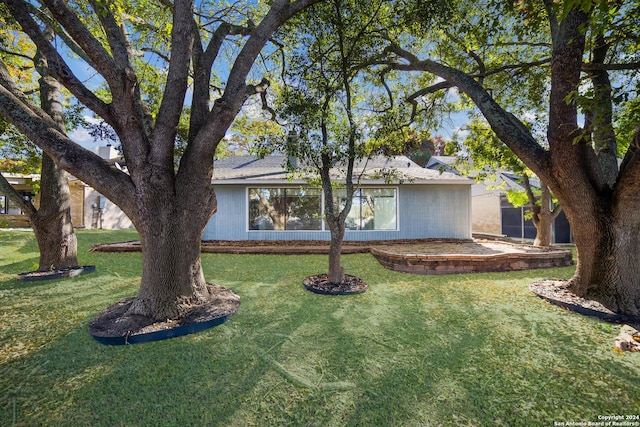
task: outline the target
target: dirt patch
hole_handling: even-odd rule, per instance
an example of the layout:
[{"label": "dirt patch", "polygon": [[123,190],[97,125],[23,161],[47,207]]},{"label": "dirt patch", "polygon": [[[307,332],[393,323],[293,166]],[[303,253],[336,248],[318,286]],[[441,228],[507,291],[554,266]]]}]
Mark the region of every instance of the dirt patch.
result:
[{"label": "dirt patch", "polygon": [[[205,301],[185,308],[182,316],[178,319],[169,319],[162,321],[156,321],[144,316],[127,314],[134,297],[124,299],[109,307],[99,314],[90,322],[88,327],[90,334],[100,342],[108,343],[110,339],[114,339],[114,343],[120,342],[117,338],[124,337],[135,343],[137,337],[164,331],[183,329],[177,333],[157,334],[159,340],[198,331],[197,325],[214,325],[217,319],[226,319],[235,313],[240,304],[240,297],[228,289],[214,284],[208,284],[209,292],[209,298]],[[156,339],[147,339],[139,342],[151,341]],[[125,339],[122,344],[128,343]]]}]

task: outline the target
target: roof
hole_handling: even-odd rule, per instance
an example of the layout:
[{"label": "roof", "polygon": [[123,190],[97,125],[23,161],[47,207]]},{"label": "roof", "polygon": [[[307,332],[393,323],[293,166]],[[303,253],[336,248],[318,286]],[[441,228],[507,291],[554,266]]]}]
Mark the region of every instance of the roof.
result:
[{"label": "roof", "polygon": [[[412,184],[461,184],[471,185],[473,181],[455,174],[422,168],[405,156],[398,156],[390,158],[379,156],[371,159],[358,161],[355,167],[354,179],[364,171],[361,182],[367,184],[401,183]],[[252,156],[233,156],[214,161],[213,184],[245,184],[249,182],[260,183],[304,183],[311,176],[299,174],[293,176],[286,171],[287,156],[267,156],[263,158]],[[331,174],[335,179],[345,178],[345,168],[332,168]],[[384,178],[390,176],[390,180]]]},{"label": "roof", "polygon": [[[518,191],[524,191],[524,187],[521,176],[511,171],[503,169],[498,169],[482,181],[473,187],[473,196],[493,193],[504,194],[509,190]],[[460,172],[455,168],[469,166],[473,166],[473,162],[469,160],[461,161],[457,156],[432,156],[425,167],[430,169],[441,170],[458,174]],[[529,178],[532,188],[540,188],[540,181],[535,175]],[[466,176],[474,178],[481,172],[470,169],[470,174]]]},{"label": "roof", "polygon": [[452,173],[458,175],[460,175],[459,171],[456,168],[458,158],[454,156],[431,156],[427,162],[424,168],[435,170]]}]

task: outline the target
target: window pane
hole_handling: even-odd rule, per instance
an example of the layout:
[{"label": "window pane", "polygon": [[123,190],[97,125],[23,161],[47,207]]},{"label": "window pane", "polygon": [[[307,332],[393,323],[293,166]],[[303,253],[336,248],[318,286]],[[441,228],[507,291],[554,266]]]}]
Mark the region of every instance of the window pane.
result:
[{"label": "window pane", "polygon": [[263,188],[249,190],[249,230],[321,230],[321,190],[314,188]]},{"label": "window pane", "polygon": [[[360,230],[360,194],[361,190],[355,190],[351,208],[345,222],[345,228],[348,230]],[[334,207],[337,215],[346,205],[346,189],[341,188],[333,190],[334,198]]]},{"label": "window pane", "polygon": [[361,190],[359,189],[354,192],[354,195],[352,201],[352,205],[346,220],[346,228],[350,230],[362,230],[362,203]]},{"label": "window pane", "polygon": [[[318,188],[254,188],[249,190],[249,230],[322,230],[322,191]],[[397,222],[396,218],[397,204],[396,189],[390,188],[369,188],[355,190],[351,208],[346,220],[345,226],[349,230],[397,230]],[[334,189],[334,205],[339,209],[343,209],[346,203],[346,189]]]},{"label": "window pane", "polygon": [[283,188],[263,188],[259,189],[249,189],[249,230],[284,230],[286,221],[285,203],[285,193]]},{"label": "window pane", "polygon": [[397,228],[396,217],[396,189],[364,189],[362,195],[363,205],[362,214],[363,229],[378,230],[394,230]]},{"label": "window pane", "polygon": [[22,214],[22,212],[20,208],[13,202],[7,197],[8,206],[7,213],[10,214],[14,215],[18,215]]},{"label": "window pane", "polygon": [[[397,229],[396,216],[396,190],[392,188],[366,188],[355,191],[351,209],[347,217],[345,225],[348,230],[393,230]],[[344,208],[345,204],[346,190],[338,190],[336,200],[340,209]]]},{"label": "window pane", "polygon": [[286,230],[321,230],[321,190],[316,188],[286,188],[286,211],[287,215],[286,222]]}]

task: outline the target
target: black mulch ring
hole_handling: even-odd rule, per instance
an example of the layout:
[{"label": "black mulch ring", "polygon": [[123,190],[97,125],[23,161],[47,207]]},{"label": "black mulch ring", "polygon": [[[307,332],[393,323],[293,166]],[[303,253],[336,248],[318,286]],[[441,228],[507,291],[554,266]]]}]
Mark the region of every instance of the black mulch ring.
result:
[{"label": "black mulch ring", "polygon": [[367,284],[361,279],[355,276],[345,274],[343,282],[339,283],[333,283],[328,281],[328,275],[326,274],[317,275],[308,277],[303,281],[303,284],[307,290],[315,293],[329,295],[346,295],[362,293],[367,290]]},{"label": "black mulch ring", "polygon": [[110,345],[120,345],[142,343],[167,339],[203,331],[221,324],[230,318],[237,310],[240,304],[240,297],[228,289],[214,284],[208,284],[211,297],[207,302],[189,307],[181,318],[157,322],[145,316],[126,314],[135,297],[126,298],[111,306],[96,316],[88,325],[89,332],[93,338],[101,344]]},{"label": "black mulch ring", "polygon": [[537,295],[550,303],[577,313],[588,316],[597,318],[612,323],[625,323],[640,324],[640,317],[630,316],[613,312],[597,301],[582,298],[571,292],[568,288],[568,282],[564,280],[544,280],[535,282],[530,285],[530,289]]},{"label": "black mulch ring", "polygon": [[18,280],[26,282],[57,279],[62,278],[74,277],[83,274],[90,273],[96,271],[95,265],[87,265],[85,266],[81,266],[45,271],[34,271],[19,273],[18,276]]}]

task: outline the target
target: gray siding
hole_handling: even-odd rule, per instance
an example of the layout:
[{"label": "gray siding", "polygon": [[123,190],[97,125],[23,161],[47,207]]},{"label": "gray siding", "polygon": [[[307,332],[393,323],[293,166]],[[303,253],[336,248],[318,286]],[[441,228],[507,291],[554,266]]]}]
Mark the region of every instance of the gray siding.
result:
[{"label": "gray siding", "polygon": [[470,185],[405,185],[400,187],[400,238],[457,238],[466,239],[471,238],[471,206]]},{"label": "gray siding", "polygon": [[[345,240],[377,240],[415,238],[471,238],[471,185],[417,184],[397,185],[399,202],[398,213],[398,230],[384,231],[346,231]],[[218,202],[218,210],[211,219],[205,229],[203,236],[203,240],[329,240],[329,231],[248,231],[247,222],[247,200],[246,185],[222,185],[215,188]]]},{"label": "gray siding", "polygon": [[246,191],[244,185],[227,185],[223,186],[214,186],[217,202],[217,210],[210,220],[205,228],[203,235],[204,240],[247,240],[247,208]]}]

